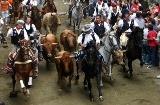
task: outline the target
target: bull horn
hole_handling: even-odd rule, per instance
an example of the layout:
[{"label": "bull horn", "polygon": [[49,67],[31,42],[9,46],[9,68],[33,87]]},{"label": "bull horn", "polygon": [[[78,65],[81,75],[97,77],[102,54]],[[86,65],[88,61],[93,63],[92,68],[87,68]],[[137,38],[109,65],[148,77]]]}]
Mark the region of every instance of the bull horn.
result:
[{"label": "bull horn", "polygon": [[122,52],[126,52],[128,50],[122,50]]},{"label": "bull horn", "polygon": [[66,12],[59,12],[56,14],[62,15],[66,15],[68,13]]},{"label": "bull horn", "polygon": [[52,43],[52,45],[57,45],[59,43]]},{"label": "bull horn", "polygon": [[39,45],[43,46],[43,44],[41,44]]},{"label": "bull horn", "polygon": [[63,56],[57,56],[59,57],[55,57],[55,59],[58,59],[62,57]]},{"label": "bull horn", "polygon": [[39,36],[47,36],[45,35],[39,34],[41,35]]},{"label": "bull horn", "polygon": [[76,54],[79,52],[74,52]]},{"label": "bull horn", "polygon": [[76,57],[72,55],[69,57],[74,58]]}]

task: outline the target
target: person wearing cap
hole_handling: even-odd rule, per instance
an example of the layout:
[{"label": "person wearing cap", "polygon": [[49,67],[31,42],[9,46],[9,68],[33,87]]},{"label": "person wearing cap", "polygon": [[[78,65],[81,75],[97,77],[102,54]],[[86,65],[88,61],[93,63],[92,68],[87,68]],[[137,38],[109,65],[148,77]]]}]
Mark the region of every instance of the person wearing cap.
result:
[{"label": "person wearing cap", "polygon": [[[85,50],[85,49],[87,45],[87,43],[89,43],[91,41],[95,41],[96,43],[95,47],[96,45],[97,47],[100,43],[100,40],[98,36],[95,32],[92,31],[91,26],[90,24],[86,24],[82,29],[82,34],[79,36],[77,41],[79,45],[81,48],[81,50],[77,53],[76,57],[75,57],[78,62],[78,70],[80,73],[82,64],[82,59],[86,53]],[[103,57],[99,52],[97,49],[97,54],[102,60],[103,62]]]},{"label": "person wearing cap", "polygon": [[7,74],[9,74],[13,73],[12,66],[13,68],[13,59],[14,61],[13,57],[14,59],[13,55],[17,50],[19,47],[19,42],[17,41],[24,39],[29,40],[29,38],[25,29],[23,28],[24,22],[23,20],[19,20],[16,22],[16,26],[13,28],[11,28],[9,29],[6,37],[11,37],[11,42],[13,45],[12,51],[10,52],[8,57],[10,58],[8,58],[7,67],[6,68],[2,68],[2,69],[7,71]]},{"label": "person wearing cap", "polygon": [[[107,36],[107,34],[110,30],[110,28],[108,24],[109,23],[107,23],[103,21],[102,20],[102,19],[101,15],[98,15],[95,17],[95,21],[90,24],[91,25],[91,29],[97,34],[100,39],[102,39],[106,34]],[[102,42],[101,43],[102,45]]]},{"label": "person wearing cap", "polygon": [[4,23],[4,22],[0,16],[0,31],[1,43],[3,43],[3,47],[8,47],[7,42],[4,37],[3,34],[2,30]]}]

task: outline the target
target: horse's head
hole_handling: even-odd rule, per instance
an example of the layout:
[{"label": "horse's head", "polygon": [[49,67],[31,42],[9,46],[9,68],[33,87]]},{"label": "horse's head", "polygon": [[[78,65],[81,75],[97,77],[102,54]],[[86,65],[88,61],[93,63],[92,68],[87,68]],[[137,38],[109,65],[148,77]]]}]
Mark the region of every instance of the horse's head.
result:
[{"label": "horse's head", "polygon": [[81,5],[80,0],[75,0],[75,7],[78,9],[80,9]]},{"label": "horse's head", "polygon": [[33,9],[31,13],[31,18],[32,20],[36,20],[40,18],[40,17],[39,13],[37,9]]},{"label": "horse's head", "polygon": [[53,5],[53,0],[47,0],[48,5]]},{"label": "horse's head", "polygon": [[132,32],[130,36],[134,38],[133,39],[135,43],[136,46],[141,48],[142,46],[143,34],[143,30],[139,28],[135,28],[133,32]]},{"label": "horse's head", "polygon": [[27,39],[21,39],[23,40],[19,40],[20,47],[20,51],[22,59],[25,61],[29,60],[30,58],[29,52],[30,50],[30,46],[29,41],[25,40]]},{"label": "horse's head", "polygon": [[115,32],[110,32],[110,34],[108,35],[110,43],[109,43],[113,51],[114,50],[120,50],[121,49],[116,36],[115,37]]},{"label": "horse's head", "polygon": [[94,65],[94,63],[97,58],[97,52],[95,44],[95,41],[89,41],[91,42],[87,43],[86,50],[86,55],[87,63],[90,65]]}]

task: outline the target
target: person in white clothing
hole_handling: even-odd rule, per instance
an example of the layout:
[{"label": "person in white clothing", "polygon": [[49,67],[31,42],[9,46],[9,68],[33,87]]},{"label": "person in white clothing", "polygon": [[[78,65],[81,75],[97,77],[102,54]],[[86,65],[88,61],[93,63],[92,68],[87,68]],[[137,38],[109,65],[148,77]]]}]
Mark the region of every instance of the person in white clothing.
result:
[{"label": "person in white clothing", "polygon": [[108,5],[101,0],[98,0],[96,4],[96,5],[93,15],[93,19],[96,15],[100,14],[100,10],[101,12],[103,8],[103,11],[106,11],[107,13],[108,7]]},{"label": "person in white clothing", "polygon": [[[91,42],[95,42],[95,46],[98,46],[100,44],[100,40],[96,33],[93,32],[91,28],[90,24],[86,24],[82,29],[82,31],[83,31],[81,35],[79,36],[77,41],[79,45],[82,49],[83,50],[81,50],[77,53],[76,57],[75,57],[78,63],[78,72],[82,71],[81,70],[82,63],[82,59],[86,53],[86,48],[87,44]],[[98,50],[97,51],[97,55],[101,58],[102,62],[104,61],[103,58],[104,57],[100,54]]]},{"label": "person in white clothing", "polygon": [[132,20],[131,21],[129,12],[126,12],[125,14],[125,18],[120,20],[119,19],[118,26],[118,27],[122,28],[122,32],[131,33],[134,27],[139,27],[138,23],[134,20]]},{"label": "person in white clothing", "polygon": [[136,15],[135,21],[138,23],[139,27],[139,28],[143,30],[145,25],[145,21],[144,20],[141,16],[141,12],[137,12]]},{"label": "person in white clothing", "polygon": [[11,42],[13,45],[12,51],[10,52],[8,58],[7,67],[6,68],[2,68],[2,69],[7,71],[7,74],[12,74],[13,73],[12,66],[13,68],[13,63],[14,59],[13,55],[17,50],[19,47],[19,42],[17,41],[24,39],[29,40],[26,30],[23,29],[24,21],[22,20],[18,20],[15,27],[14,28],[10,28],[8,32],[6,37],[11,37]]},{"label": "person in white clothing", "polygon": [[136,8],[133,8],[132,11],[132,13],[130,17],[131,20],[136,18]]}]

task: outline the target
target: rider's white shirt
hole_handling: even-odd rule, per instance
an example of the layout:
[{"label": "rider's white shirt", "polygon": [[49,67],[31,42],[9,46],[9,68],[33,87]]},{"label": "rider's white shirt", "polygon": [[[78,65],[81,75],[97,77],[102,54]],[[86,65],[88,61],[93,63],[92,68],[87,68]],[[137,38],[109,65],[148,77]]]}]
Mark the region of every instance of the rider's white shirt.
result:
[{"label": "rider's white shirt", "polygon": [[143,29],[145,25],[145,23],[144,19],[140,18],[135,18],[135,21],[138,23],[139,27],[139,28]]},{"label": "rider's white shirt", "polygon": [[[88,42],[93,40],[92,35],[92,31],[90,34],[86,34],[85,37],[83,44],[84,44],[84,46],[85,48]],[[97,34],[95,33],[94,32],[95,41],[96,39],[96,44],[101,42],[100,41],[100,40]],[[77,42],[80,43],[82,43],[82,35],[84,34],[81,34],[78,38]]]},{"label": "rider's white shirt", "polygon": [[[25,22],[25,26],[28,31],[30,28],[30,24],[27,24]],[[36,31],[36,28],[34,24],[31,24],[32,26],[33,32]]]},{"label": "rider's white shirt", "polygon": [[[108,14],[108,19],[111,20],[111,14],[114,13],[115,17],[117,15],[118,11],[115,13],[112,11],[112,12]],[[121,16],[121,12],[119,12],[119,16]]]},{"label": "rider's white shirt", "polygon": [[23,0],[22,3],[23,6],[27,4],[28,0]]},{"label": "rider's white shirt", "polygon": [[31,6],[37,6],[38,4],[36,0],[31,0],[30,2]]},{"label": "rider's white shirt", "polygon": [[[8,32],[6,37],[14,36],[13,35],[13,28],[10,28]],[[29,38],[25,29],[23,29],[24,31],[24,39],[29,40]],[[16,31],[18,34],[19,35],[22,29],[18,30],[17,30],[16,26],[14,29],[16,29]]]},{"label": "rider's white shirt", "polygon": [[131,15],[130,16],[131,21],[133,18],[133,21],[136,17],[136,13],[134,13]]},{"label": "rider's white shirt", "polygon": [[[118,27],[121,27],[122,29],[123,25],[123,19],[121,19],[118,23]],[[139,27],[138,23],[134,20],[134,25],[135,27]],[[130,28],[129,29],[124,32],[132,32]],[[128,23],[130,27],[131,22],[131,18],[128,22]]]},{"label": "rider's white shirt", "polygon": [[[110,25],[109,27],[108,23],[104,22],[104,26],[105,30],[106,33],[110,31]],[[95,25],[93,21],[90,25],[91,25],[91,28],[94,32]],[[101,25],[99,24],[98,24],[99,26]]]},{"label": "rider's white shirt", "polygon": [[97,14],[96,8],[98,7],[98,15],[99,13],[100,12],[102,8],[104,8],[106,12],[108,10],[108,6],[105,2],[104,5],[104,7],[102,7],[103,3],[102,1],[101,4],[98,4],[98,1],[96,4],[96,7],[94,11],[93,16],[96,16]]}]

